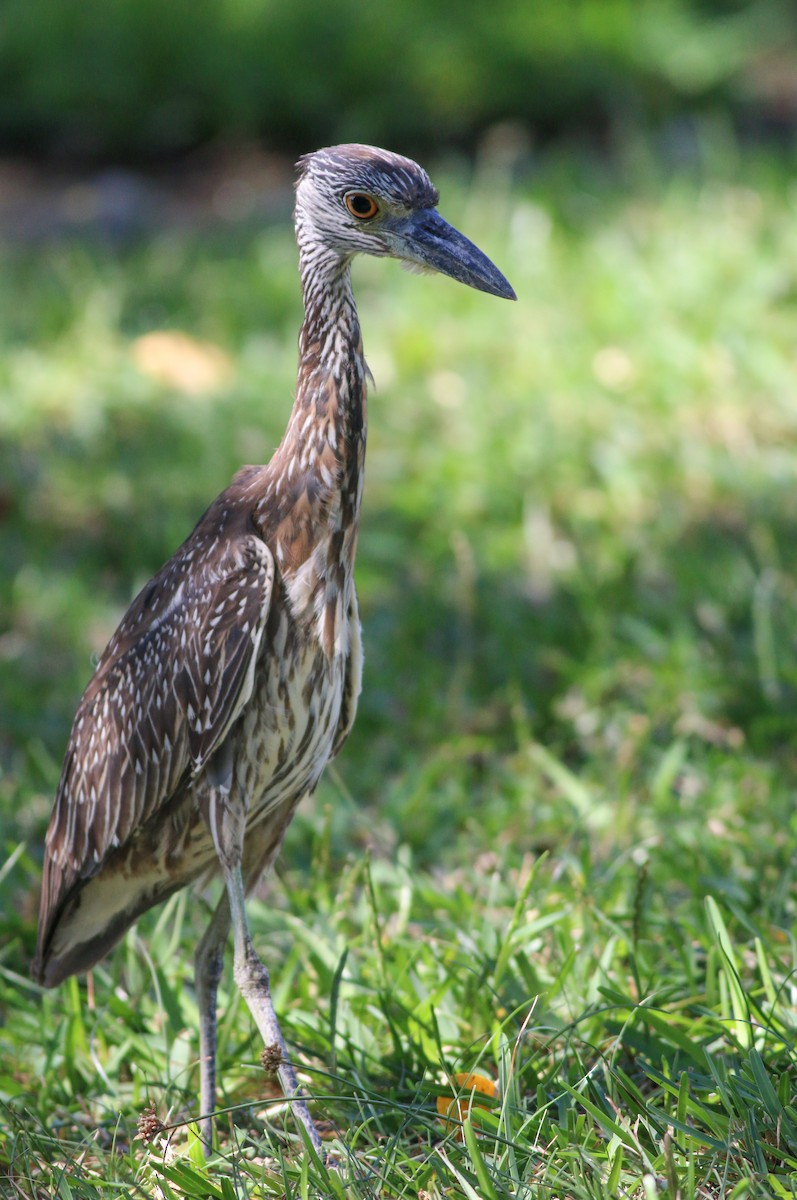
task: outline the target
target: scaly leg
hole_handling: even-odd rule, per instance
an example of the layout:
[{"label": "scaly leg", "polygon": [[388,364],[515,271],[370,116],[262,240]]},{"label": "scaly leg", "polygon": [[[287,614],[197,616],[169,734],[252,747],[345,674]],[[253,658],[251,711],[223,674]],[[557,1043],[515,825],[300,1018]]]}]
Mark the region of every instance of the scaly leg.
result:
[{"label": "scaly leg", "polygon": [[[247,921],[242,866],[243,845],[246,828],[246,803],[233,787],[233,764],[231,744],[228,738],[205,769],[208,789],[200,798],[200,807],[213,839],[225,881],[229,910],[219,905],[200,947],[204,991],[200,1000],[204,1030],[201,1043],[204,1059],[210,1060],[211,1038],[215,1049],[215,995],[214,970],[219,971],[221,933],[227,929],[226,921],[231,920],[234,938],[234,977],[263,1038],[266,1060],[275,1067],[283,1089],[297,1119],[301,1121],[316,1152],[323,1158],[323,1145],[300,1089],[272,1003],[268,972],[254,949]],[[285,824],[275,833],[274,850],[278,846]]]},{"label": "scaly leg", "polygon": [[197,948],[195,956],[195,987],[199,1009],[200,1025],[200,1114],[199,1127],[205,1155],[209,1157],[212,1150],[213,1118],[216,1102],[216,1001],[218,984],[222,973],[224,950],[230,927],[230,911],[228,897],[225,891]]},{"label": "scaly leg", "polygon": [[290,1100],[294,1116],[302,1122],[319,1157],[324,1158],[323,1144],[300,1089],[273,1006],[268,972],[254,949],[246,918],[244,889],[240,863],[231,865],[222,857],[222,863],[229,901],[234,938],[234,977],[262,1036],[268,1058],[273,1060],[285,1095]]}]

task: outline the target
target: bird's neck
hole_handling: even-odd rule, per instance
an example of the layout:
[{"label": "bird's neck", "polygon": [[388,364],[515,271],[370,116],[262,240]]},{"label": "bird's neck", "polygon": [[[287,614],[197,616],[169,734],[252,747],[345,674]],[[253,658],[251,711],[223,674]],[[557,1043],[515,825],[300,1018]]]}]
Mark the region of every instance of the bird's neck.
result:
[{"label": "bird's neck", "polygon": [[366,436],[366,394],[365,369],[359,325],[351,287],[349,264],[320,252],[316,255],[300,254],[305,315],[299,338],[299,366],[295,401],[284,437],[267,470],[270,484],[257,514],[290,591],[296,593],[295,608],[303,601],[315,608],[324,596],[336,598],[336,608],[349,597],[359,523]]}]

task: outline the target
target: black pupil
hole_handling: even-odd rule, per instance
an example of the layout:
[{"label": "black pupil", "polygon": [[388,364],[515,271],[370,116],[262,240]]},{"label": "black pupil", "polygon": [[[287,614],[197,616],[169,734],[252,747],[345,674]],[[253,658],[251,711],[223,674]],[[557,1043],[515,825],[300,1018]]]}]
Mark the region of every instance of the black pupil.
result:
[{"label": "black pupil", "polygon": [[369,215],[373,209],[373,203],[371,199],[364,195],[355,195],[350,198],[350,205],[355,212],[360,215]]}]

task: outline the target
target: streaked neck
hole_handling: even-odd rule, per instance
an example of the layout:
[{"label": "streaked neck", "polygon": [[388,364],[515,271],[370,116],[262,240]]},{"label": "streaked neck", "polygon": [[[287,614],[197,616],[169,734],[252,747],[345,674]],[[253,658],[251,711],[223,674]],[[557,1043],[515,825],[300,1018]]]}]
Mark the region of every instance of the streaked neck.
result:
[{"label": "streaked neck", "polygon": [[351,287],[350,263],[322,249],[304,245],[300,239],[300,264],[305,314],[299,338],[299,364],[296,395],[286,433],[269,467],[270,495],[261,507],[275,544],[279,567],[288,573],[298,570],[320,546],[351,573],[359,521],[366,434],[366,399],[365,366],[357,313]]}]

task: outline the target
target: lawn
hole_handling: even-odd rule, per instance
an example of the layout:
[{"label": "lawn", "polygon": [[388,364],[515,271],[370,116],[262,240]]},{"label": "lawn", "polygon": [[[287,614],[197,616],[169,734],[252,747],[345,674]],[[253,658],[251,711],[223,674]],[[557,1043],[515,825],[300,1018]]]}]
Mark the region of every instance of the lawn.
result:
[{"label": "lawn", "polygon": [[[277,870],[249,905],[255,939],[272,972],[276,1006],[336,1166],[304,1154],[277,1090],[259,1065],[260,1047],[228,966],[221,987],[218,1152],[206,1167],[191,1125],[198,1103],[198,1038],[191,956],[215,895],[184,894],[146,916],[93,975],[45,994],[30,982],[41,846],[72,714],[95,657],[137,589],[173,550],[239,464],[268,458],[290,411],[300,307],[289,214],[269,228],[158,236],[136,249],[74,243],[0,252],[0,828],[0,1194],[23,1197],[394,1197],[398,1198],[797,1197],[797,916],[793,886],[797,616],[797,189],[783,165],[740,160],[711,177],[604,171],[550,161],[514,190],[485,168],[470,186],[443,174],[441,209],[504,268],[520,297],[516,306],[374,260],[355,268],[365,345],[374,380],[358,582],[366,652],[364,692],[354,736],[290,831]],[[136,1124],[149,1106],[167,1129],[145,1147]],[[470,1071],[497,1083],[493,1099],[461,1086]]]}]

